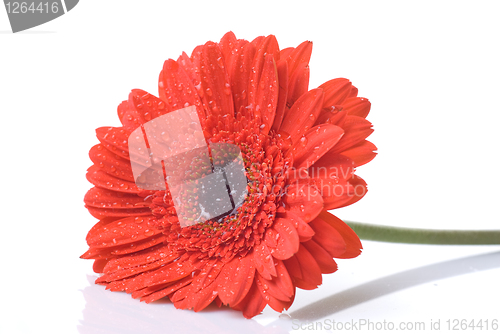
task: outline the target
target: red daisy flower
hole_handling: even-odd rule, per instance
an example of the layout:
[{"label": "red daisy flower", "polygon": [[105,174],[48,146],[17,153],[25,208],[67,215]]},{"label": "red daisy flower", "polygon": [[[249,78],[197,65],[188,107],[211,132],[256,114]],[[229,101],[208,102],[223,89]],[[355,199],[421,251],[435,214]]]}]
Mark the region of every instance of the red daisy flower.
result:
[{"label": "red daisy flower", "polygon": [[[250,42],[237,38],[230,31],[218,43],[208,42],[195,48],[190,58],[185,52],[176,61],[171,59],[165,62],[159,78],[159,98],[137,88],[117,108],[122,127],[103,127],[96,130],[100,142],[91,149],[89,155],[94,164],[88,169],[87,178],[95,186],[87,192],[84,201],[90,213],[100,220],[87,234],[88,251],[81,258],[95,259],[93,271],[104,274],[95,281],[113,291],[125,291],[148,303],[167,296],[177,308],[201,310],[213,302],[239,310],[248,318],[255,316],[267,305],[279,312],[289,308],[294,299],[296,288],[314,289],[322,283],[322,274],[337,271],[336,258],[353,258],[361,253],[361,243],[356,234],[342,221],[327,211],[355,203],[366,194],[366,183],[354,173],[355,168],[374,159],[376,147],[366,139],[373,131],[370,122],[365,119],[370,109],[370,101],[357,96],[358,90],[345,78],[334,79],[308,91],[309,65],[312,43],[307,41],[294,48],[280,50],[275,36],[259,37]],[[182,228],[171,191],[168,187],[150,190],[141,189],[133,170],[136,152],[131,152],[129,138],[133,132],[154,119],[186,107],[195,109],[206,144],[240,148],[246,179],[246,197],[231,212]],[[183,173],[199,177],[200,164],[182,164]],[[216,162],[213,149],[209,161]]]}]

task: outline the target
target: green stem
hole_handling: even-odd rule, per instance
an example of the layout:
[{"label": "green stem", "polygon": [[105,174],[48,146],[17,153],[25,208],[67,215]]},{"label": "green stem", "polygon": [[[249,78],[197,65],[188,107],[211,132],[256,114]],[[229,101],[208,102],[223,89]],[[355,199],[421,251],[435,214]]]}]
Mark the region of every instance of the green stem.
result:
[{"label": "green stem", "polygon": [[394,227],[388,226],[359,223],[360,222],[345,221],[361,239],[379,241],[401,243],[433,244],[446,245],[500,245],[500,230],[436,230],[409,228]]}]

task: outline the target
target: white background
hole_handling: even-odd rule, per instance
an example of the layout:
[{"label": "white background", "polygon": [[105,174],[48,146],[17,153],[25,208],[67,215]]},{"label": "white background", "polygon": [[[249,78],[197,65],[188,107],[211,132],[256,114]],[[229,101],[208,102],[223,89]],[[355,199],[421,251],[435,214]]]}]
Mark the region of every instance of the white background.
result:
[{"label": "white background", "polygon": [[386,225],[449,229],[499,229],[499,115],[500,67],[498,1],[463,2],[337,1],[238,2],[196,1],[187,2],[84,0],[66,15],[44,25],[12,35],[5,10],[0,7],[1,215],[0,333],[247,333],[294,333],[310,327],[309,321],[385,321],[394,323],[423,321],[430,331],[430,322],[440,320],[441,330],[447,329],[446,319],[499,319],[500,252],[498,246],[426,246],[364,242],[364,254],[353,260],[339,261],[339,272],[324,277],[324,284],[315,291],[300,291],[286,317],[269,310],[249,321],[235,311],[211,309],[200,313],[176,310],[169,302],[146,305],[125,294],[112,293],[90,283],[95,279],[90,262],[78,258],[86,250],[85,235],[95,221],[83,206],[83,196],[91,186],[85,179],[85,170],[92,164],[86,153],[97,142],[94,129],[103,125],[117,126],[116,106],[136,87],[157,94],[157,78],[163,62],[210,40],[217,41],[229,30],[248,40],[260,35],[275,34],[282,48],[313,40],[310,89],[334,77],[348,77],[373,104],[369,118],[376,131],[370,138],[379,148],[377,158],[357,171],[368,183],[369,193],[357,204],[334,212],[342,218]]}]

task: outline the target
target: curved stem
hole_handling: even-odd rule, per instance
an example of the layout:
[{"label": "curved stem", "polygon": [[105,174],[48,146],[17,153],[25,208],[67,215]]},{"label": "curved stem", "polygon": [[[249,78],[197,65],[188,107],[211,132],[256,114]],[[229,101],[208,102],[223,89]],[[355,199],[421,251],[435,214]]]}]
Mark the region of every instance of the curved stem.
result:
[{"label": "curved stem", "polygon": [[367,224],[350,221],[345,221],[361,239],[387,242],[404,243],[431,244],[448,245],[500,245],[500,230],[437,230],[427,229],[405,228],[379,225]]}]

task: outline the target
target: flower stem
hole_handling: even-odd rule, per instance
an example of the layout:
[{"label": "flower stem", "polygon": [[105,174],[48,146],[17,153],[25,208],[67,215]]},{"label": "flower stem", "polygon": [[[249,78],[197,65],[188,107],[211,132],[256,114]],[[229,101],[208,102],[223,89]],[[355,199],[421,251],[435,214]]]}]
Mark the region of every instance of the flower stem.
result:
[{"label": "flower stem", "polygon": [[427,229],[405,228],[361,223],[350,221],[343,221],[353,229],[360,239],[389,242],[402,243],[430,244],[449,245],[500,245],[500,230],[439,230]]}]

